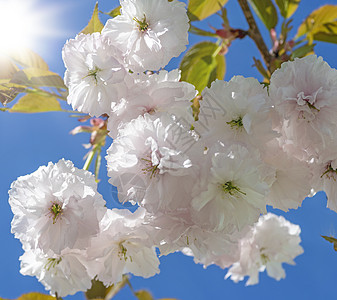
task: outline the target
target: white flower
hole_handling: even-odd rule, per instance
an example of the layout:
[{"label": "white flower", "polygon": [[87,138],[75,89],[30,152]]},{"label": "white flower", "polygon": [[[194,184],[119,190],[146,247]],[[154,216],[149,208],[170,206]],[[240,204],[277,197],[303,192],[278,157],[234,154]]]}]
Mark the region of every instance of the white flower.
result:
[{"label": "white flower", "polygon": [[51,250],[59,255],[64,248],[72,248],[83,249],[88,246],[90,237],[98,233],[99,229],[99,222],[105,212],[105,202],[102,197],[97,191],[97,185],[94,177],[90,172],[75,168],[71,161],[66,161],[62,159],[57,164],[49,163],[48,166],[41,166],[38,170],[31,174],[20,177],[12,184],[9,193],[9,200],[14,216],[12,223],[12,233],[24,243],[28,243],[31,248],[35,249],[39,248],[45,252]]},{"label": "white flower", "polygon": [[200,107],[199,120],[194,124],[195,130],[201,137],[201,141],[209,148],[214,143],[218,141],[229,143],[229,141],[243,143],[249,146],[251,144],[263,150],[265,143],[275,137],[277,133],[272,131],[271,105],[266,90],[255,78],[245,78],[241,76],[235,76],[228,82],[217,80],[212,83],[211,88],[206,88],[202,94],[203,98],[200,102]]},{"label": "white flower", "polygon": [[127,73],[123,63],[123,57],[119,50],[105,39],[98,33],[94,33],[90,35],[79,34],[75,39],[68,40],[62,51],[62,55],[66,68],[64,81],[69,90],[69,94],[67,98],[68,103],[75,109],[81,112],[88,113],[93,116],[99,116],[105,113],[109,114],[116,103],[126,91],[126,87],[124,82],[124,78]]},{"label": "white flower", "polygon": [[134,214],[125,209],[116,209],[108,210],[101,223],[101,231],[100,235],[92,239],[92,246],[88,251],[89,258],[92,259],[91,267],[89,263],[89,272],[93,277],[95,276],[107,286],[109,286],[122,280],[122,275],[128,273],[147,278],[159,273],[159,260],[152,242],[151,236],[146,227],[143,223],[145,214],[145,209],[139,208]]},{"label": "white flower", "polygon": [[336,99],[337,87],[337,71],[333,69],[321,58],[314,55],[310,55],[300,59],[283,63],[280,69],[276,70],[272,75],[269,90],[275,109],[286,122],[284,130],[288,139],[299,149],[306,152],[308,156],[317,154],[330,140],[335,139],[337,128],[336,113],[337,115],[337,103]]},{"label": "white flower", "polygon": [[163,0],[121,0],[121,15],[108,20],[101,33],[110,39],[119,47],[126,56],[126,60],[131,70],[137,72],[141,72],[147,70],[156,70],[167,65],[171,58],[179,56],[186,48],[188,41],[189,20],[186,13],[185,4],[176,0],[171,1]]},{"label": "white flower", "polygon": [[65,249],[58,255],[54,254],[50,251],[46,254],[39,249],[26,249],[26,252],[20,257],[21,265],[20,273],[24,275],[36,276],[37,278],[54,297],[56,293],[60,297],[64,297],[68,295],[72,295],[79,291],[85,291],[91,287],[91,280],[94,278],[89,276],[86,267],[86,259],[85,252],[81,250],[73,250]]},{"label": "white flower", "polygon": [[[247,225],[250,225],[257,221],[259,215],[266,211],[266,203],[265,196],[268,192],[268,185],[264,180],[264,176],[263,172],[265,167],[256,151],[250,151],[246,148],[237,144],[234,144],[227,148],[225,147],[211,148],[204,159],[199,161],[204,167],[201,172],[199,182],[200,188],[193,191],[195,196],[192,201],[193,208],[197,211],[194,215],[194,222],[210,226],[210,229],[221,231],[230,226],[235,225],[240,230]],[[211,166],[207,167],[206,160],[211,159]]]},{"label": "white flower", "polygon": [[275,170],[273,179],[270,187],[270,191],[267,197],[267,204],[279,209],[286,211],[290,209],[295,209],[299,207],[304,199],[306,197],[310,194],[311,186],[311,179],[312,177],[308,162],[301,161],[285,152],[279,146],[277,141],[269,144],[264,161],[271,166]]},{"label": "white flower", "polygon": [[196,91],[194,86],[186,82],[180,82],[180,72],[178,69],[168,72],[163,70],[156,74],[150,75],[140,74],[131,76],[132,82],[128,87],[129,92],[123,98],[118,105],[113,108],[113,116],[109,119],[108,126],[109,133],[113,138],[117,136],[117,130],[121,123],[126,123],[146,113],[153,115],[158,115],[165,112],[176,115],[179,118],[185,119],[185,123],[191,124],[193,119],[192,116],[191,101],[196,95]]},{"label": "white flower", "polygon": [[301,230],[299,226],[291,223],[280,216],[269,213],[267,215],[261,216],[259,220],[247,235],[246,237],[241,240],[241,255],[239,260],[231,267],[226,275],[226,278],[230,277],[235,282],[243,280],[245,275],[250,277],[245,285],[250,285],[257,284],[259,273],[266,269],[269,276],[279,280],[285,277],[285,273],[281,263],[295,264],[293,260],[295,257],[303,253],[303,248],[298,244],[302,241],[299,236]]},{"label": "white flower", "polygon": [[238,258],[238,242],[240,237],[245,236],[241,233],[235,232],[216,232],[202,228],[199,224],[195,224],[191,218],[190,213],[190,209],[182,210],[181,209],[170,213],[158,214],[148,217],[147,223],[151,226],[157,229],[153,236],[156,246],[159,248],[161,255],[167,255],[176,251],[180,251],[187,255],[194,257],[195,263],[201,263],[205,267],[212,264],[216,264],[223,268],[227,267],[234,263]]},{"label": "white flower", "polygon": [[330,145],[326,151],[321,151],[321,158],[317,162],[311,165],[312,168],[313,176],[311,183],[314,190],[316,192],[323,190],[326,194],[327,198],[327,206],[328,208],[337,212],[337,159],[336,146]]},{"label": "white flower", "polygon": [[184,200],[186,196],[190,200],[190,190],[194,184],[193,179],[193,175],[195,172],[188,154],[188,149],[196,142],[186,129],[177,124],[168,115],[163,115],[159,118],[155,118],[146,114],[124,125],[124,127],[119,129],[119,134],[107,152],[106,156],[108,169],[109,182],[118,187],[119,199],[121,202],[130,201],[137,201],[147,209],[151,211],[166,210],[171,210],[188,205]]}]

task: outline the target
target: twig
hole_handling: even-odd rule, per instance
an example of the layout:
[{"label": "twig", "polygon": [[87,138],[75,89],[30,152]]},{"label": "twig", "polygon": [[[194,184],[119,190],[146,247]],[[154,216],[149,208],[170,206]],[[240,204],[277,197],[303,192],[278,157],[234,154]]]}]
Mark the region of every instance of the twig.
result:
[{"label": "twig", "polygon": [[268,69],[269,71],[272,57],[271,56],[266,45],[258,28],[252,13],[249,6],[247,2],[247,0],[238,0],[246,19],[249,25],[248,35],[250,36],[255,43],[259,50]]}]

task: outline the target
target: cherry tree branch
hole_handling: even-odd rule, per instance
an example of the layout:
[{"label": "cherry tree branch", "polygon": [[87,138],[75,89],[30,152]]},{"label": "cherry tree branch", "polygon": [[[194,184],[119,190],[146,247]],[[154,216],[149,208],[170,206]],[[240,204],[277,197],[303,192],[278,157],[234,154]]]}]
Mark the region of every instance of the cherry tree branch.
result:
[{"label": "cherry tree branch", "polygon": [[269,52],[267,47],[257,26],[256,22],[248,4],[247,0],[238,0],[239,4],[240,5],[249,26],[248,34],[253,41],[254,41],[257,47],[260,52],[263,59],[268,69],[270,70],[270,65],[272,57]]}]

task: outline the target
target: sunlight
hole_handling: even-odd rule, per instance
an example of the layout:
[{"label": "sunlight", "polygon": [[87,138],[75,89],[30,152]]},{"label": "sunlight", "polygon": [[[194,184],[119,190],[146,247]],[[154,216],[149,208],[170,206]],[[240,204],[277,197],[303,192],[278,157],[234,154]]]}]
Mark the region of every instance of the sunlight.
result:
[{"label": "sunlight", "polygon": [[23,47],[30,48],[37,44],[39,38],[46,35],[51,32],[50,28],[52,12],[38,7],[36,0],[0,0],[0,52],[5,53],[10,53],[10,52]]}]

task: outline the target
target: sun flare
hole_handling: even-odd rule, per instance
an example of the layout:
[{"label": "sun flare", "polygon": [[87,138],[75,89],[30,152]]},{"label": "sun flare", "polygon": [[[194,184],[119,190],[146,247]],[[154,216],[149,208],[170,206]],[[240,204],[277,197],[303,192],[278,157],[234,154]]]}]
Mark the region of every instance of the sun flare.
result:
[{"label": "sun flare", "polygon": [[37,44],[40,37],[47,34],[50,22],[51,12],[39,7],[38,8],[36,0],[0,0],[0,53],[7,53],[24,47],[27,48],[31,48]]}]

